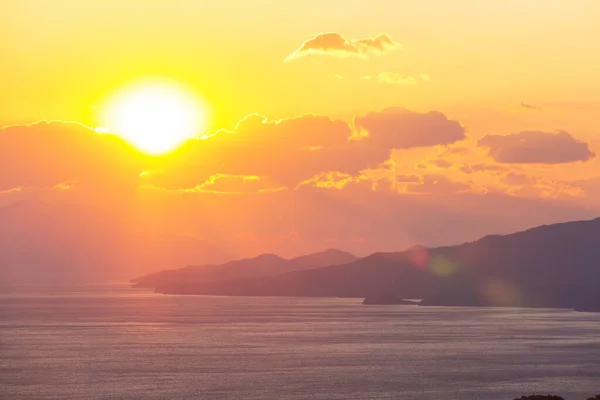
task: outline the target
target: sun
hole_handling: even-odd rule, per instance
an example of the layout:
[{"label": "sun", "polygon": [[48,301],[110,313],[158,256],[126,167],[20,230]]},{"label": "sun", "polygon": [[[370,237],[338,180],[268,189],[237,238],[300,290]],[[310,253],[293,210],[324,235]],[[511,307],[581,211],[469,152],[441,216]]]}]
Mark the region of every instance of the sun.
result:
[{"label": "sun", "polygon": [[119,135],[142,151],[151,154],[164,154],[176,148],[185,140],[202,135],[207,123],[206,108],[197,96],[178,85],[162,82],[143,82],[129,87],[116,94],[107,104],[102,113],[101,121],[111,132]]}]

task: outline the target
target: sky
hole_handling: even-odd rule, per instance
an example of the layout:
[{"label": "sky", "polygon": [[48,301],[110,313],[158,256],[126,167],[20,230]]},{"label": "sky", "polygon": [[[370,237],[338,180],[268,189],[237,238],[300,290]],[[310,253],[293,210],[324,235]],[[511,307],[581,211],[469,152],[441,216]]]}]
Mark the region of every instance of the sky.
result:
[{"label": "sky", "polygon": [[[600,213],[600,165],[596,153],[600,147],[600,40],[600,3],[594,0],[544,0],[488,2],[473,0],[368,0],[294,1],[90,0],[25,0],[0,3],[0,128],[0,247],[0,264],[9,279],[22,273],[47,277],[120,278],[158,269],[217,262],[269,252],[289,257],[333,247],[363,255],[378,251],[398,251],[415,244],[432,245],[463,243],[491,233],[507,233],[545,223],[597,217]],[[166,152],[149,152],[145,142],[151,135],[173,138],[178,131],[178,119],[156,126],[154,111],[132,120],[130,107],[118,109],[137,127],[138,142],[107,111],[125,89],[147,82],[167,81],[195,97],[193,105],[203,122]],[[179,108],[170,103],[171,114],[178,115]]]}]

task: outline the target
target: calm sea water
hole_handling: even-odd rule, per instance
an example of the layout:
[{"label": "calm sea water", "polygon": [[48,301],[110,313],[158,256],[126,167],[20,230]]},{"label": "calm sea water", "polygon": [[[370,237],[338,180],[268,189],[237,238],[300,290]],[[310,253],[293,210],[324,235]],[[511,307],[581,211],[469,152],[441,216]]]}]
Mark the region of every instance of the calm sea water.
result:
[{"label": "calm sea water", "polygon": [[164,296],[119,286],[94,285],[77,288],[19,288],[0,295],[0,399],[241,399],[245,400],[324,399],[508,399],[535,392],[556,393],[575,400],[600,392],[600,314],[550,310],[463,308],[434,308],[403,306],[362,306],[359,299],[330,299]]}]

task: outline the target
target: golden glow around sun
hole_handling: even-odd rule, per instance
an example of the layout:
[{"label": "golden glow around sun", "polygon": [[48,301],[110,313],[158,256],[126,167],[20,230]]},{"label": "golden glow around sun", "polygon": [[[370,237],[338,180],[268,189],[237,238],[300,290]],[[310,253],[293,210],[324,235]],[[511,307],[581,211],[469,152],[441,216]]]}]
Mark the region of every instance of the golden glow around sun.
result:
[{"label": "golden glow around sun", "polygon": [[174,149],[187,139],[201,136],[206,126],[206,109],[199,99],[188,91],[176,85],[159,82],[146,82],[125,89],[110,100],[104,109],[101,119],[111,132],[119,135],[142,151],[152,154],[162,154]]}]

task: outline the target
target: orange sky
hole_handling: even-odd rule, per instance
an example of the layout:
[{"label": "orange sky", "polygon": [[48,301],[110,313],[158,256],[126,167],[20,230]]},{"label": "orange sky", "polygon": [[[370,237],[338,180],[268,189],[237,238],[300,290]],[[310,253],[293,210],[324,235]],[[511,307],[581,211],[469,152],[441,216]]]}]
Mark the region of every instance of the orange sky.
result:
[{"label": "orange sky", "polygon": [[[67,252],[82,275],[111,263],[113,275],[270,252],[292,255],[336,247],[362,255],[373,251],[398,250],[414,244],[455,243],[496,232],[507,232],[537,224],[598,215],[600,206],[600,166],[596,153],[600,147],[600,41],[600,2],[549,0],[486,2],[470,0],[284,2],[267,0],[203,2],[188,0],[124,1],[22,0],[0,3],[0,39],[3,43],[0,73],[0,157],[0,214],[11,220],[0,227],[0,238],[39,252],[39,257],[65,263],[55,253]],[[123,88],[150,77],[175,82],[202,100],[208,124],[195,134],[209,139],[187,141],[168,154],[150,156],[120,139],[117,131],[101,135],[92,129],[110,124],[102,111],[108,101]],[[37,264],[36,258],[22,259],[22,253],[0,259],[3,264]]]}]

